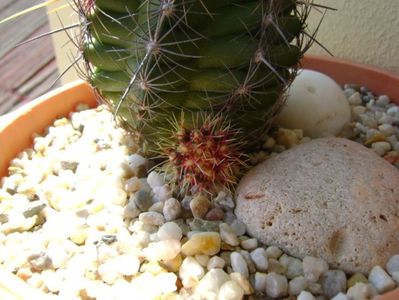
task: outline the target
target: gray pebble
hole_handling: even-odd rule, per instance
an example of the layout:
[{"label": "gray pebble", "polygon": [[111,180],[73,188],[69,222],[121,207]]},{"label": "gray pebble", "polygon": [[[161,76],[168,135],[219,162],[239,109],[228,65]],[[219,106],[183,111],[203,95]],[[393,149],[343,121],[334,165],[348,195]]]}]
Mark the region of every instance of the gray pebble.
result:
[{"label": "gray pebble", "polygon": [[140,190],[134,194],[134,201],[138,208],[142,211],[148,211],[148,210],[151,206],[153,204],[151,194],[146,190],[140,189],[142,190]]},{"label": "gray pebble", "polygon": [[336,295],[341,292],[345,292],[346,288],[346,282],[347,284],[346,276],[344,272],[340,270],[329,270],[322,275],[321,282],[323,289],[324,295],[328,297],[328,298],[332,298]]},{"label": "gray pebble", "polygon": [[47,205],[42,201],[35,201],[30,203],[28,208],[25,210],[24,210],[23,214],[25,218],[33,217],[35,215],[39,214]]},{"label": "gray pebble", "polygon": [[125,208],[123,216],[126,218],[129,218],[133,219],[137,217],[141,213],[140,211],[137,207],[134,201],[133,202],[131,199]]},{"label": "gray pebble", "polygon": [[190,223],[189,221],[189,225],[192,231],[199,231],[214,232],[218,232],[219,230],[219,224],[222,222],[218,221],[209,221],[201,219],[193,219]]},{"label": "gray pebble", "polygon": [[44,252],[39,252],[41,253],[36,253],[29,256],[28,255],[27,261],[29,262],[30,266],[34,271],[39,272],[43,271],[44,270],[52,268],[52,261],[50,257]]},{"label": "gray pebble", "polygon": [[390,103],[390,98],[386,95],[383,95],[379,96],[376,102],[376,106],[377,105],[381,107],[384,107]]},{"label": "gray pebble", "polygon": [[181,205],[179,201],[177,199],[173,198],[169,198],[169,199],[165,201],[163,208],[163,214],[164,216],[166,221],[171,221],[176,219],[180,216],[181,212]]},{"label": "gray pebble", "polygon": [[107,234],[105,236],[104,234],[101,238],[102,241],[107,244],[111,244],[117,241],[117,237],[115,235],[111,235]]},{"label": "gray pebble", "polygon": [[395,255],[391,257],[387,263],[387,265],[386,265],[388,273],[392,276],[395,272],[399,272],[399,255]]}]

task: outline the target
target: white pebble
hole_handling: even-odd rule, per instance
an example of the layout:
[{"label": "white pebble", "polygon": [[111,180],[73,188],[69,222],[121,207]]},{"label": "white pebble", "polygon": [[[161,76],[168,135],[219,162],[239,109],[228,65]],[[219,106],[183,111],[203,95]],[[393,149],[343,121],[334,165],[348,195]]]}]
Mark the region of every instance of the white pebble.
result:
[{"label": "white pebble", "polygon": [[128,192],[134,192],[139,191],[142,185],[141,180],[137,177],[133,177],[129,179],[125,182],[125,190]]},{"label": "white pebble", "polygon": [[180,241],[183,235],[182,230],[179,225],[174,222],[168,222],[159,227],[158,236],[160,240],[167,240],[172,239]]},{"label": "white pebble", "polygon": [[157,172],[153,171],[149,173],[147,177],[147,182],[152,189],[163,186],[165,183],[164,178],[165,177],[160,174]]},{"label": "white pebble", "polygon": [[98,273],[103,281],[109,284],[113,284],[122,279],[123,275],[119,272],[117,266],[113,260],[109,260],[98,267]]},{"label": "white pebble", "polygon": [[193,257],[189,256],[183,260],[181,267],[180,265],[179,274],[179,276],[182,281],[183,285],[186,287],[192,287],[192,284],[199,281],[204,275],[205,273],[204,269]]},{"label": "white pebble", "polygon": [[139,220],[145,224],[150,225],[159,226],[164,224],[165,222],[165,220],[161,213],[154,212],[144,212],[139,215]]},{"label": "white pebble", "polygon": [[388,261],[386,267],[389,274],[392,275],[396,272],[399,272],[399,255],[393,255]]},{"label": "white pebble", "polygon": [[399,106],[392,106],[394,107],[390,107],[387,111],[387,114],[390,116],[396,117],[394,116],[399,116]]},{"label": "white pebble", "polygon": [[140,261],[135,254],[125,254],[125,255],[121,255],[115,258],[114,259],[114,263],[116,264],[116,268],[120,274],[127,276],[131,276],[136,274],[138,272],[140,265]]},{"label": "white pebble", "polygon": [[268,267],[268,258],[266,252],[267,251],[263,248],[257,248],[250,253],[250,256],[256,267],[259,271],[266,271]]},{"label": "white pebble", "polygon": [[288,279],[292,279],[299,276],[303,275],[303,266],[302,261],[296,258],[290,257],[288,261],[286,275]]},{"label": "white pebble", "polygon": [[384,293],[394,288],[395,287],[395,283],[389,275],[379,266],[374,266],[376,267],[373,267],[369,274],[368,279],[370,282],[376,289],[379,293]]},{"label": "white pebble", "polygon": [[246,230],[245,224],[241,221],[237,219],[235,219],[230,225],[230,226],[233,231],[237,236],[241,236],[245,234]]},{"label": "white pebble", "polygon": [[173,198],[170,198],[166,200],[163,207],[163,214],[166,220],[167,221],[171,221],[176,219],[180,216],[181,212],[181,205],[179,201],[177,199]]},{"label": "white pebble", "polygon": [[166,185],[154,187],[153,190],[154,195],[153,200],[155,202],[161,201],[165,201],[170,198],[172,197],[172,192],[169,185],[165,184]]},{"label": "white pebble", "polygon": [[359,92],[356,92],[353,94],[348,98],[348,102],[352,105],[360,105],[362,102],[361,96]]},{"label": "white pebble", "polygon": [[315,298],[311,293],[306,291],[302,291],[297,298],[297,300],[315,300]]},{"label": "white pebble", "polygon": [[205,275],[200,281],[195,291],[200,294],[208,292],[212,292],[213,293],[218,294],[221,286],[226,282],[230,280],[229,276],[226,272],[221,269],[213,269],[208,272]]},{"label": "white pebble", "polygon": [[257,239],[253,238],[249,238],[251,239],[242,240],[240,244],[243,249],[247,250],[251,250],[255,249],[258,245],[258,243]]},{"label": "white pebble", "polygon": [[358,105],[360,106],[356,106],[352,107],[352,111],[354,115],[358,115],[362,114],[366,112],[366,108],[364,106]]},{"label": "white pebble", "polygon": [[151,243],[143,250],[144,254],[149,261],[156,261],[163,260],[167,261],[172,259],[176,257],[180,252],[181,248],[181,244],[179,240],[167,239],[169,240],[165,240]]},{"label": "white pebble", "polygon": [[218,256],[214,256],[210,258],[207,265],[207,269],[209,270],[218,268],[223,269],[225,265],[225,261],[220,257]]},{"label": "white pebble", "polygon": [[313,282],[317,282],[320,276],[321,275],[328,270],[328,264],[323,259],[310,256],[306,256],[303,260],[303,266],[304,276],[308,281]]},{"label": "white pebble", "polygon": [[289,295],[294,296],[298,295],[304,290],[307,288],[307,280],[302,276],[298,276],[290,281],[289,284]]},{"label": "white pebble", "polygon": [[158,292],[158,294],[168,294],[173,292],[177,290],[176,282],[177,278],[177,277],[174,273],[168,272],[165,272],[158,274],[155,276],[155,280],[154,285],[156,288]]},{"label": "white pebble", "polygon": [[255,280],[254,287],[256,291],[264,293],[266,288],[266,283],[267,275],[266,273],[256,272],[255,275]]},{"label": "white pebble", "polygon": [[[330,299],[333,300],[349,300],[349,299],[344,293],[340,293],[338,294],[332,298]],[[356,299],[363,299],[361,298],[353,298]]]},{"label": "white pebble", "polygon": [[381,156],[385,155],[385,153],[391,150],[391,146],[390,143],[386,142],[376,142],[372,144],[371,147],[377,154]]},{"label": "white pebble", "polygon": [[202,254],[197,254],[196,253],[195,258],[199,264],[200,264],[204,267],[207,267],[208,263],[210,259],[210,256]]},{"label": "white pebble", "polygon": [[286,277],[282,275],[272,272],[267,274],[266,279],[266,293],[269,297],[276,298],[286,296],[288,293],[288,282]]},{"label": "white pebble", "polygon": [[282,254],[283,253],[281,249],[276,246],[269,246],[268,248],[267,246],[266,253],[269,258],[271,258],[278,259]]},{"label": "white pebble", "polygon": [[230,255],[230,259],[232,268],[234,272],[236,272],[241,273],[244,277],[248,278],[249,276],[249,272],[247,264],[245,260],[241,254],[237,252],[232,252]]},{"label": "white pebble", "polygon": [[347,293],[347,297],[350,299],[371,299],[376,293],[376,292],[372,286],[363,282],[358,282],[353,286],[348,289]]},{"label": "white pebble", "polygon": [[240,300],[242,299],[244,295],[244,291],[243,290],[237,282],[233,281],[226,281],[221,287],[218,295],[218,299],[221,300]]},{"label": "white pebble", "polygon": [[238,246],[240,242],[235,233],[229,225],[225,223],[221,223],[219,226],[220,234],[221,239],[226,243],[232,246]]},{"label": "white pebble", "polygon": [[140,215],[141,212],[137,207],[134,201],[129,201],[129,202],[126,206],[124,210],[123,216],[126,218],[130,218],[133,219]]},{"label": "white pebble", "polygon": [[376,103],[376,105],[383,107],[384,107],[390,103],[390,98],[386,95],[380,95],[377,100]]},{"label": "white pebble", "polygon": [[383,124],[378,126],[379,131],[386,136],[389,136],[394,134],[395,132],[395,130],[393,126],[389,124]]}]

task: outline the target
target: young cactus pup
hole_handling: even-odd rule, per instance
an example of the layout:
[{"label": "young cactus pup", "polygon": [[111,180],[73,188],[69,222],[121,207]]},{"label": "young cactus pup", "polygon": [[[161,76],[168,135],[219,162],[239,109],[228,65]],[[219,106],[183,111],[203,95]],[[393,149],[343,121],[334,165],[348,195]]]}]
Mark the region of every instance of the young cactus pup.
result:
[{"label": "young cactus pup", "polygon": [[142,145],[143,152],[162,163],[170,178],[180,184],[181,190],[214,192],[219,188],[234,187],[244,156],[265,131],[284,101],[282,94],[295,75],[298,63],[308,45],[304,45],[306,20],[312,4],[310,0],[218,0],[78,0],[76,4],[83,20],[81,46],[87,69],[87,79],[96,90],[101,99],[108,103],[122,124],[134,134]]}]

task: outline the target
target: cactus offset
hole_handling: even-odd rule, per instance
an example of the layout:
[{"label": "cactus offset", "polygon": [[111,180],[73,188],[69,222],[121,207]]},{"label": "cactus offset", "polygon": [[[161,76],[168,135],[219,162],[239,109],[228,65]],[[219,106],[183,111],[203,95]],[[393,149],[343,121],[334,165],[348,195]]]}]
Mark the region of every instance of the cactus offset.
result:
[{"label": "cactus offset", "polygon": [[76,2],[84,20],[81,48],[86,61],[88,81],[95,87],[102,99],[108,103],[125,126],[129,127],[143,145],[143,151],[154,157],[164,157],[164,161],[176,181],[181,181],[183,189],[214,191],[215,187],[234,185],[236,171],[242,163],[242,155],[262,135],[283,102],[282,93],[295,74],[295,70],[304,50],[303,43],[306,18],[312,1],[282,0],[218,0],[81,0]]}]

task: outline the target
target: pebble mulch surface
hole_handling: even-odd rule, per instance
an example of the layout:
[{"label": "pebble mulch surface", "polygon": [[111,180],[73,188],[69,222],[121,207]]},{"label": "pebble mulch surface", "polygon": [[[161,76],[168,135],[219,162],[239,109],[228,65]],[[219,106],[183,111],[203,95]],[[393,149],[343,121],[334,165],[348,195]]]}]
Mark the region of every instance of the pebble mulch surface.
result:
[{"label": "pebble mulch surface", "polygon": [[[32,286],[59,299],[212,299],[229,300],[246,298],[253,299],[266,299],[271,298],[309,300],[314,299],[368,299],[397,287],[399,282],[399,255],[393,256],[385,266],[375,266],[367,275],[358,273],[349,275],[339,270],[330,270],[328,264],[320,258],[307,256],[302,260],[284,254],[279,248],[260,244],[257,240],[246,235],[246,227],[234,215],[234,197],[224,190],[212,199],[203,195],[177,199],[161,174],[146,171],[151,167],[149,161],[137,154],[137,148],[132,139],[121,129],[116,128],[111,114],[103,106],[93,110],[80,106],[70,119],[58,119],[44,136],[35,136],[32,148],[22,152],[10,163],[9,176],[2,179],[0,194],[0,268],[15,274]],[[399,107],[391,103],[387,95],[377,97],[363,87],[346,85],[344,90],[353,111],[353,121],[347,129],[345,135],[369,147],[389,162],[399,168]],[[255,164],[295,145],[310,140],[299,130],[280,129],[274,131],[264,140],[263,150],[251,156],[250,163]]]}]

